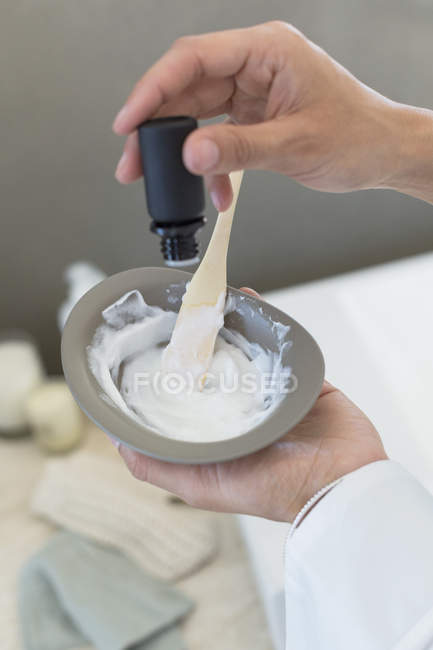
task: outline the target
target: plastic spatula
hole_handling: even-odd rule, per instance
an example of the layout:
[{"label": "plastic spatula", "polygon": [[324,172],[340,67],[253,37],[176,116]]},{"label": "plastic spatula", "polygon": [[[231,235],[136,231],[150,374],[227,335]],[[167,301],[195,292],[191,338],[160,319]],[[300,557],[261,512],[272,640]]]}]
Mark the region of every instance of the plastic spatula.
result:
[{"label": "plastic spatula", "polygon": [[209,367],[213,354],[216,338],[224,320],[223,316],[227,281],[227,253],[232,223],[243,174],[243,170],[230,173],[233,195],[233,201],[226,211],[219,213],[213,233],[205,255],[186,290],[172,336],[171,340],[164,353],[163,360],[163,368],[167,371],[189,373],[203,385],[205,374]]}]

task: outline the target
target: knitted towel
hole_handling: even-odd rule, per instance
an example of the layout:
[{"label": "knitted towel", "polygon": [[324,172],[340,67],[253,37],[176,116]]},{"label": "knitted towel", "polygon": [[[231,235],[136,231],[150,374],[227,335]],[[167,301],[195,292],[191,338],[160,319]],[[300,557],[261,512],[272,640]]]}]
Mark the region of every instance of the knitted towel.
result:
[{"label": "knitted towel", "polygon": [[192,606],[192,602],[172,587],[148,576],[118,551],[97,545],[71,533],[62,532],[54,536],[45,547],[29,560],[22,571],[19,588],[19,606],[22,636],[25,650],[65,650],[92,642],[99,650],[122,650],[133,646],[135,650],[181,650],[185,648],[175,623],[188,613]]},{"label": "knitted towel", "polygon": [[62,527],[81,534],[96,541],[116,547],[136,562],[148,573],[165,580],[175,580],[192,573],[208,561],[216,551],[217,541],[214,523],[208,513],[194,509],[182,503],[176,502],[170,494],[149,484],[140,482],[133,478],[118,459],[103,458],[87,452],[79,452],[70,458],[52,460],[48,462],[41,480],[36,489],[31,506],[34,511]]}]

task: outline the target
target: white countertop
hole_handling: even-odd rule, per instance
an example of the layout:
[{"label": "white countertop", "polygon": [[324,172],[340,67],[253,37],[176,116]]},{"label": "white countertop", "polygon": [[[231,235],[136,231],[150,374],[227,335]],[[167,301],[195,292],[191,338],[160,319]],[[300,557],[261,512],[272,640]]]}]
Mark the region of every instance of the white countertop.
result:
[{"label": "white countertop", "polygon": [[[371,419],[380,433],[389,456],[403,464],[433,492],[433,426],[430,406],[433,401],[433,254],[426,254],[267,294],[266,300],[289,314],[305,326],[316,339],[324,353],[327,379],[346,393]],[[276,648],[283,648],[283,547],[288,525],[248,517],[239,517],[250,552],[267,613]]]}]

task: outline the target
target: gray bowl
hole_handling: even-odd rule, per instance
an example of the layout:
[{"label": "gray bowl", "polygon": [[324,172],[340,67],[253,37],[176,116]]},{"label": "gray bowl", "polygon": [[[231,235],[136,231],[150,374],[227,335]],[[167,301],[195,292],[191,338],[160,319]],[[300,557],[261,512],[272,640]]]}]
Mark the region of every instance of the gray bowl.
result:
[{"label": "gray bowl", "polygon": [[262,347],[277,351],[278,345],[271,321],[291,326],[286,338],[294,343],[284,352],[283,365],[290,366],[297,380],[297,389],[285,395],[283,400],[264,422],[238,437],[216,442],[193,442],[171,439],[133,420],[102,398],[102,390],[88,366],[86,348],[91,342],[96,329],[102,323],[101,312],[127,292],[136,289],[140,291],[148,304],[175,311],[179,310],[186,283],[193,275],[183,271],[165,268],[143,267],[122,272],[106,279],[87,292],[74,307],[64,328],[61,347],[62,364],[66,380],[74,397],[84,412],[102,429],[112,437],[124,444],[147,455],[170,462],[191,463],[208,463],[238,458],[263,448],[280,438],[304,418],[315,402],[320,392],[324,377],[324,362],[322,353],[314,339],[301,325],[284,313],[263,301],[229,287],[228,294],[236,303],[236,311],[225,316],[225,327],[238,331],[250,341],[259,343]]}]

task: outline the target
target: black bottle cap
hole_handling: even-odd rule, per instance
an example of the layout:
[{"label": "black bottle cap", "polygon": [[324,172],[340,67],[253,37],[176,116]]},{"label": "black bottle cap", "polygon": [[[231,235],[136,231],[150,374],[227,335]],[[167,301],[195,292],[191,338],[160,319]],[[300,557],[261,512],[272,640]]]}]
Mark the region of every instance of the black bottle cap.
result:
[{"label": "black bottle cap", "polygon": [[161,248],[166,263],[172,265],[183,265],[192,264],[198,261],[198,246],[195,239],[195,233],[205,222],[203,215],[205,204],[203,178],[190,173],[183,164],[182,155],[183,144],[188,134],[197,128],[197,122],[193,117],[177,116],[148,120],[138,127],[139,141],[146,192],[148,210],[152,218],[151,230],[162,237]]}]

